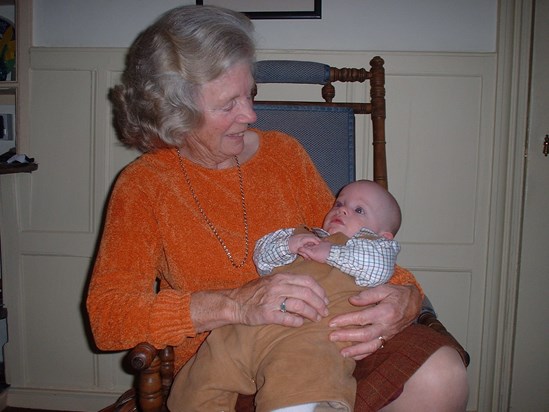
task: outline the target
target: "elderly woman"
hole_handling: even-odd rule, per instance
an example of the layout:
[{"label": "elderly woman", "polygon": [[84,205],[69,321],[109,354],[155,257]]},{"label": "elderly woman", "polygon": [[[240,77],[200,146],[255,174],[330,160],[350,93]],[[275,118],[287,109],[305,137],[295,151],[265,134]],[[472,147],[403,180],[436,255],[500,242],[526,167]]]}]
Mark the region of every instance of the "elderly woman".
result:
[{"label": "elderly woman", "polygon": [[[158,347],[174,345],[178,370],[189,360],[212,329],[231,324],[257,325],[272,324],[300,327],[306,318],[314,322],[328,315],[325,291],[309,276],[284,273],[259,278],[250,255],[256,241],[268,232],[302,223],[319,227],[334,198],[304,150],[294,139],[281,133],[252,130],[247,126],[256,120],[251,95],[255,54],[252,23],[241,14],[216,7],[185,6],[168,12],[140,35],[130,50],[122,82],[112,93],[116,128],[125,145],[142,150],[143,155],[126,167],[117,179],[107,210],[105,225],[90,285],[87,306],[97,347],[104,350],[128,349],[145,340]],[[466,370],[457,351],[441,336],[423,327],[412,324],[418,313],[421,299],[419,287],[410,273],[397,267],[391,283],[366,290],[351,299],[351,303],[364,309],[334,317],[330,340],[353,342],[341,351],[343,356],[355,358],[363,376],[359,382],[356,410],[409,411],[413,410],[464,411],[467,398]],[[385,340],[385,349],[377,351]],[[279,310],[283,301],[286,311]]]}]

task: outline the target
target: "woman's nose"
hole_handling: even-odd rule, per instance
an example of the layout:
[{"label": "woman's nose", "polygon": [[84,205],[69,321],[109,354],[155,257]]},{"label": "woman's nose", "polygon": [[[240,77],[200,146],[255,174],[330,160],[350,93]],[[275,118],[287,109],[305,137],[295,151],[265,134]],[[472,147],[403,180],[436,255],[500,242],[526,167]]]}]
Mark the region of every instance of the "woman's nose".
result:
[{"label": "woman's nose", "polygon": [[254,109],[253,108],[253,102],[251,99],[247,99],[243,101],[243,102],[240,106],[240,112],[238,116],[238,121],[242,123],[253,123],[257,120],[257,116]]}]

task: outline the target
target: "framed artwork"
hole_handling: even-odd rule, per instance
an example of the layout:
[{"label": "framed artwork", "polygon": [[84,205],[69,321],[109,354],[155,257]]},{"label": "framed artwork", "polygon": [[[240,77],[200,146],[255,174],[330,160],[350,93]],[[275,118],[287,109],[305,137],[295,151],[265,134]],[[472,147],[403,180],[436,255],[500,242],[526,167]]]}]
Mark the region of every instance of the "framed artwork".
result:
[{"label": "framed artwork", "polygon": [[252,19],[321,19],[321,0],[223,0],[196,0],[196,5],[211,5],[223,7],[242,12]]}]

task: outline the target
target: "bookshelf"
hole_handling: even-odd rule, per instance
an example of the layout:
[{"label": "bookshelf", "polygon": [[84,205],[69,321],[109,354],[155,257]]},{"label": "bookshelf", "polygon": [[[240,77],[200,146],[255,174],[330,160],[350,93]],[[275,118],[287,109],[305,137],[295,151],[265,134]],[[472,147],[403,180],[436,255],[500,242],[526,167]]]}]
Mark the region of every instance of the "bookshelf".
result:
[{"label": "bookshelf", "polygon": [[[32,19],[32,2],[28,0],[0,0],[0,136],[0,155],[14,149],[16,153],[25,153],[29,150],[27,137],[29,128],[28,115],[28,101],[29,49],[31,45]],[[37,169],[37,165],[33,163],[29,164],[10,164],[0,163],[0,174],[31,172]]]}]

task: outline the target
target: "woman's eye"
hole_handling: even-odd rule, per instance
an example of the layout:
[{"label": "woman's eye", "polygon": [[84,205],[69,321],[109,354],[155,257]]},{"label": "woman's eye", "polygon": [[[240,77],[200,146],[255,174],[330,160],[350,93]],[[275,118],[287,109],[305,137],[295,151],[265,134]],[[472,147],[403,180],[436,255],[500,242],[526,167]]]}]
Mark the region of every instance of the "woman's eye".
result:
[{"label": "woman's eye", "polygon": [[231,111],[234,107],[235,106],[235,102],[233,99],[232,101],[227,104],[228,105],[223,106],[221,110],[227,112]]}]

